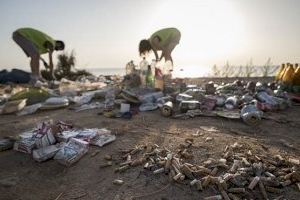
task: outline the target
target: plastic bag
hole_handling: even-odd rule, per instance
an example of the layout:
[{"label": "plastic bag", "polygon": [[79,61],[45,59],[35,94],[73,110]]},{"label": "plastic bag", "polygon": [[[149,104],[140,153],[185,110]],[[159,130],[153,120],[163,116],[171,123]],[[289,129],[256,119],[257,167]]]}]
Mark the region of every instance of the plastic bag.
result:
[{"label": "plastic bag", "polygon": [[90,142],[97,134],[97,130],[99,129],[94,128],[96,129],[88,129],[78,130],[78,135],[77,133],[76,138],[87,142],[90,143]]},{"label": "plastic bag", "polygon": [[3,151],[7,150],[12,149],[15,141],[11,139],[1,139],[0,142],[0,152]]},{"label": "plastic bag", "polygon": [[21,139],[15,142],[14,145],[14,150],[25,153],[30,154],[31,154],[33,147],[34,149],[36,145],[35,144],[35,140],[32,136],[31,138],[27,138]]},{"label": "plastic bag", "polygon": [[59,132],[56,136],[57,141],[62,142],[68,142],[70,138],[76,137],[79,133],[80,132],[72,130],[70,131],[64,131],[60,133]]},{"label": "plastic bag", "polygon": [[141,104],[139,107],[139,110],[143,112],[144,111],[149,111],[156,110],[158,107],[159,106],[155,103],[143,103],[145,104]]},{"label": "plastic bag", "polygon": [[164,96],[164,95],[161,91],[159,92],[154,92],[150,93],[140,96],[139,95],[139,100],[143,103],[153,103],[157,101],[157,99],[158,99]]},{"label": "plastic bag", "polygon": [[35,113],[38,109],[42,107],[42,104],[40,103],[36,104],[34,104],[30,106],[26,106],[24,109],[17,113],[17,116],[21,116]]},{"label": "plastic bag", "polygon": [[48,146],[38,149],[33,150],[33,159],[39,162],[42,162],[47,160],[55,156],[56,152],[57,153],[59,149],[56,145],[51,145],[49,146]]},{"label": "plastic bag", "polygon": [[98,129],[97,132],[96,136],[90,141],[90,144],[95,145],[101,147],[106,144],[113,142],[116,138],[116,136],[111,134],[111,131],[106,129]]},{"label": "plastic bag", "polygon": [[58,151],[54,157],[55,160],[64,165],[69,166],[76,162],[84,155],[88,152],[89,145],[88,144],[88,143],[79,139],[73,138],[71,138],[69,142],[62,146],[62,148]]},{"label": "plastic bag", "polygon": [[38,129],[36,134],[34,136],[35,141],[37,148],[40,148],[48,146],[56,143],[56,140],[52,132],[51,124],[49,121],[48,123],[44,122]]}]

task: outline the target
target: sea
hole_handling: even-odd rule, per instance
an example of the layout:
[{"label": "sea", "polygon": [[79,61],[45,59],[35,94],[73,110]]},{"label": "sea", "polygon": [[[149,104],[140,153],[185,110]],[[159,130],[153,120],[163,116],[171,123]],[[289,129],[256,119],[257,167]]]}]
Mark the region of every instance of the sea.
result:
[{"label": "sea", "polygon": [[[173,77],[202,77],[209,76],[210,71],[210,67],[186,67],[182,68],[178,67],[175,67],[173,73]],[[92,68],[76,68],[79,69],[84,69],[93,74],[97,76],[102,75],[120,75],[122,76],[126,74],[125,68],[105,68],[101,67],[97,68],[98,67],[94,67]]]},{"label": "sea", "polygon": [[77,68],[79,69],[83,69],[97,76],[102,75],[118,75],[122,76],[125,75],[126,71],[125,73],[125,68],[106,68],[100,67],[98,68]]}]

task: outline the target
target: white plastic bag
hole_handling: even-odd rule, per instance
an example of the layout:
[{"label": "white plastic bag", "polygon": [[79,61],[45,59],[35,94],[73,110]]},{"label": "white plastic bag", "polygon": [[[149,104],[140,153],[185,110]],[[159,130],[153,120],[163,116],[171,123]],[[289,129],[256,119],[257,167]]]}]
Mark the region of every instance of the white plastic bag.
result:
[{"label": "white plastic bag", "polygon": [[111,131],[106,129],[98,129],[97,132],[96,136],[90,141],[90,144],[95,145],[101,147],[105,145],[106,144],[113,142],[116,138],[116,136],[111,134]]},{"label": "white plastic bag", "polygon": [[59,149],[56,145],[51,145],[49,146],[48,146],[38,149],[33,150],[33,159],[39,162],[42,162],[47,160],[55,156],[56,152],[57,153]]},{"label": "white plastic bag", "polygon": [[78,161],[83,155],[85,155],[88,151],[89,146],[88,143],[79,139],[73,138],[71,138],[69,142],[60,149],[56,154],[54,158],[56,160],[60,163],[64,165],[69,166],[74,163]]}]

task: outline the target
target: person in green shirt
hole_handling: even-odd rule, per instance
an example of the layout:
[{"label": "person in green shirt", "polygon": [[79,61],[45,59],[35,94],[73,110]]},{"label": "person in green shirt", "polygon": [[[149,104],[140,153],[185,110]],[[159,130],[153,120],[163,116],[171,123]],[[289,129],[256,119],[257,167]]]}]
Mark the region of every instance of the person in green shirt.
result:
[{"label": "person in green shirt", "polygon": [[[174,49],[177,44],[178,46],[181,36],[181,34],[179,30],[175,28],[166,28],[160,30],[153,33],[149,39],[144,39],[140,41],[139,46],[139,52],[141,56],[151,51],[153,51],[155,55],[157,61],[159,61],[163,58],[165,58],[165,61],[170,60],[173,65],[173,60],[171,54]],[[162,51],[160,58],[158,60],[158,55],[157,51]]]},{"label": "person in green shirt", "polygon": [[[39,60],[41,59],[46,67],[48,67],[53,79],[55,79],[53,68],[53,62],[52,55],[54,50],[58,51],[59,50],[64,50],[65,45],[63,41],[55,40],[51,37],[44,33],[38,30],[31,28],[20,28],[13,32],[12,38],[22,49],[27,56],[31,58],[30,65],[32,73],[32,82],[34,83],[38,80],[43,80],[40,73],[40,65]],[[41,58],[41,55],[48,53],[49,57],[49,65],[45,60]]]}]

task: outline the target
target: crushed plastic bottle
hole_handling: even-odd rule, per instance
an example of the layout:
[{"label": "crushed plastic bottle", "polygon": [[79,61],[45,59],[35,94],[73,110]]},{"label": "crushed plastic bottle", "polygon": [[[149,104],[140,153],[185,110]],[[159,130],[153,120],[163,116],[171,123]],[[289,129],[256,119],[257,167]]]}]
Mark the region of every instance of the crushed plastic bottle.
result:
[{"label": "crushed plastic bottle", "polygon": [[241,110],[241,117],[244,122],[249,125],[257,125],[261,120],[263,113],[263,112],[257,109],[256,105],[252,104],[247,104],[249,105],[245,105]]},{"label": "crushed plastic bottle", "polygon": [[230,96],[232,97],[228,97],[225,102],[225,106],[227,110],[228,109],[231,110],[237,107],[238,105],[238,100],[236,96]]}]

